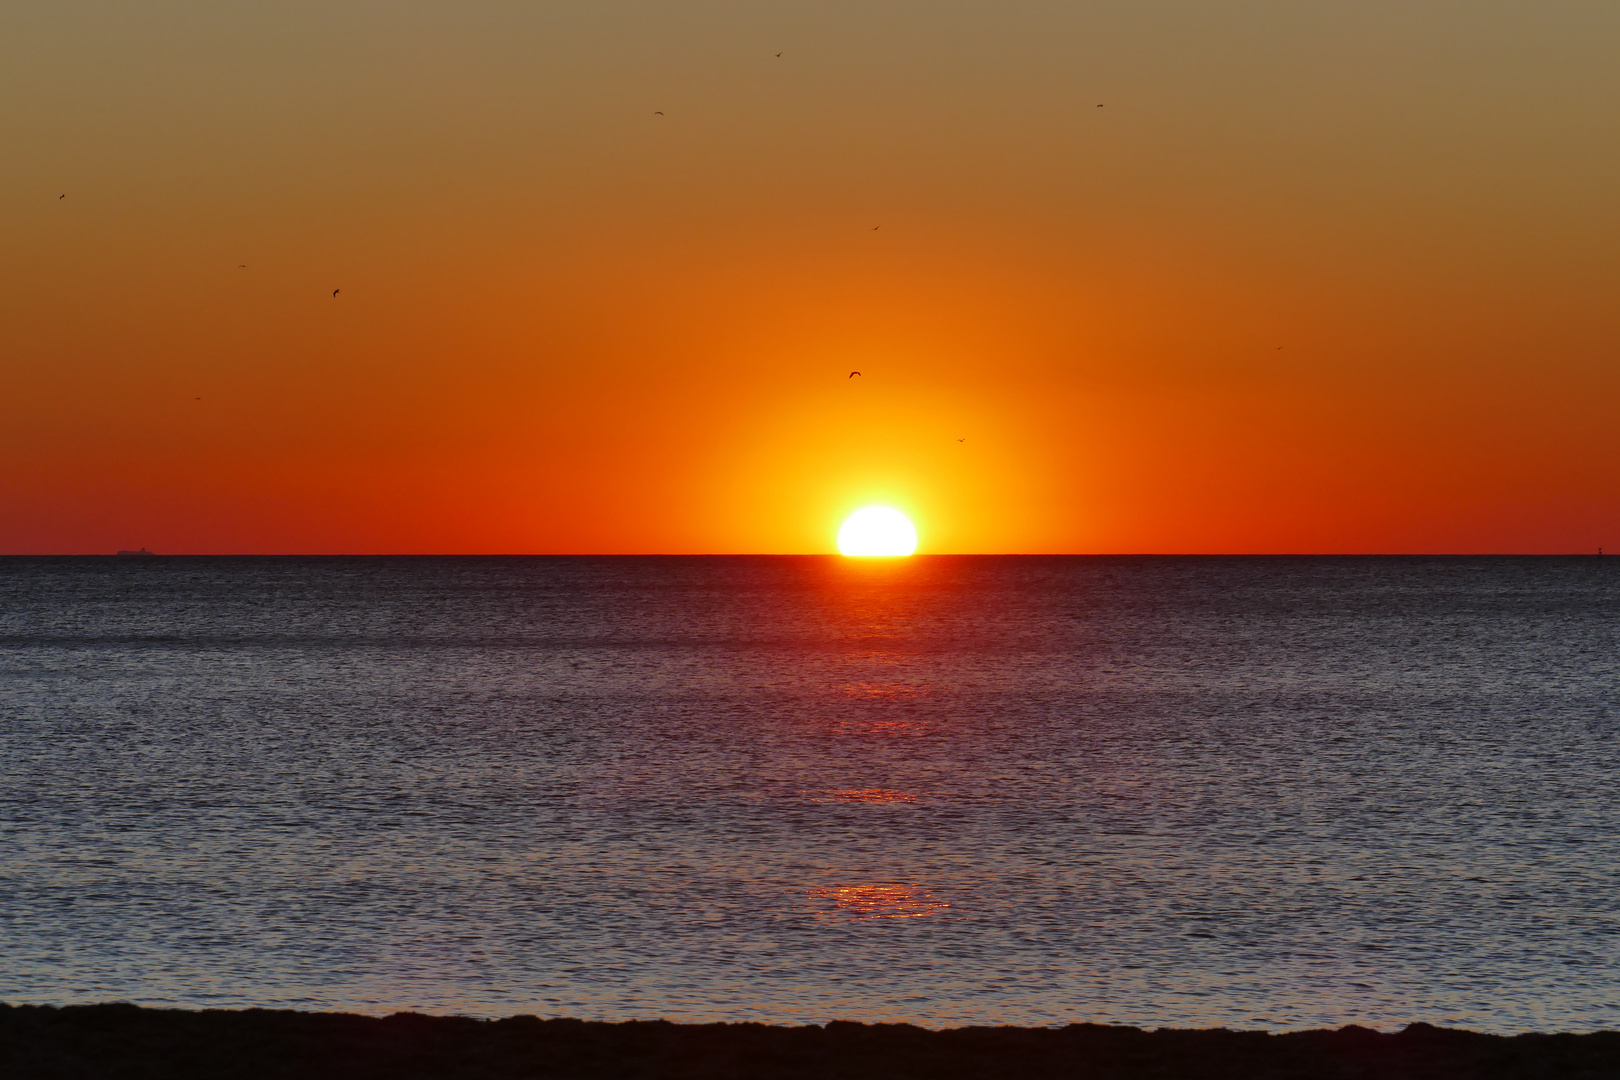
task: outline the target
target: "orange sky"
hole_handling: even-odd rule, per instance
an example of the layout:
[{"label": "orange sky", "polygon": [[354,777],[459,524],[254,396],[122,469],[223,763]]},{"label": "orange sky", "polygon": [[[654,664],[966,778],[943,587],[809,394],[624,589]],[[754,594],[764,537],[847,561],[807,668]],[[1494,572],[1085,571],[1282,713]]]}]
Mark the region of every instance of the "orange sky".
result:
[{"label": "orange sky", "polygon": [[19,2],[0,16],[0,553],[91,553],[142,545],[161,552],[830,552],[841,516],[870,501],[904,509],[932,552],[1556,552],[1620,546],[1620,201],[1620,7],[1608,3],[952,2],[167,2]]}]

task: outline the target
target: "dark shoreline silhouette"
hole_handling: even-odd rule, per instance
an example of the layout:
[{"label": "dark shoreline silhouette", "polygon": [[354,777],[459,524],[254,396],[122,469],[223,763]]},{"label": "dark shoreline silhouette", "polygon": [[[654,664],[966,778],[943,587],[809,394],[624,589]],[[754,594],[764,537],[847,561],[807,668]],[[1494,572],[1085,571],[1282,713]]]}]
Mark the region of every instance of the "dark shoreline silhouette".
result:
[{"label": "dark shoreline silhouette", "polygon": [[390,1078],[542,1078],[835,1078],[839,1080],[1006,1077],[1022,1080],[1051,1077],[1135,1080],[1142,1078],[1441,1080],[1448,1078],[1608,1077],[1620,1075],[1620,1033],[1495,1036],[1416,1023],[1393,1035],[1358,1027],[1279,1034],[1255,1031],[1159,1029],[1080,1024],[1059,1028],[982,1027],[932,1031],[907,1025],[840,1022],[794,1027],[742,1024],[608,1023],[520,1016],[494,1021],[400,1013],[383,1019],[342,1013],[146,1009],[123,1003],[65,1007],[0,1005],[0,1074],[12,1080],[103,1078],[300,1078]]}]

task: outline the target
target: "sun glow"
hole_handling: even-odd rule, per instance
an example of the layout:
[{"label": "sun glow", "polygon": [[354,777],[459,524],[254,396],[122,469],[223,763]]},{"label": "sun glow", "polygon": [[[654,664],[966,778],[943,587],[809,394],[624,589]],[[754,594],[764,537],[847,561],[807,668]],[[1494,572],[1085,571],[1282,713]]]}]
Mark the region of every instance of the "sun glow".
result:
[{"label": "sun glow", "polygon": [[917,534],[910,521],[902,513],[887,507],[867,507],[852,514],[843,524],[838,534],[837,543],[840,552],[846,556],[910,556],[917,548]]}]

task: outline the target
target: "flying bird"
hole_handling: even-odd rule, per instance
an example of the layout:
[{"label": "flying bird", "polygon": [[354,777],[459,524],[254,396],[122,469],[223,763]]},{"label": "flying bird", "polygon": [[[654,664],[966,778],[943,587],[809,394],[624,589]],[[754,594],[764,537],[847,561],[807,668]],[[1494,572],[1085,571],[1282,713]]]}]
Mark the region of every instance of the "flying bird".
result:
[{"label": "flying bird", "polygon": [[965,443],[965,438],[960,438],[956,440],[960,443]]},{"label": "flying bird", "polygon": [[59,196],[59,200],[64,199],[65,199],[65,193],[60,195]]},{"label": "flying bird", "polygon": [[852,378],[861,375],[861,372],[857,371],[850,371],[848,378]]},{"label": "flying bird", "polygon": [[783,55],[782,52],[779,52],[774,55],[778,58],[779,58]]},{"label": "flying bird", "polygon": [[334,289],[332,293],[332,297],[335,298],[338,296],[341,290],[339,289]]},{"label": "flying bird", "polygon": [[655,115],[661,116],[666,115],[661,111],[655,111]]}]

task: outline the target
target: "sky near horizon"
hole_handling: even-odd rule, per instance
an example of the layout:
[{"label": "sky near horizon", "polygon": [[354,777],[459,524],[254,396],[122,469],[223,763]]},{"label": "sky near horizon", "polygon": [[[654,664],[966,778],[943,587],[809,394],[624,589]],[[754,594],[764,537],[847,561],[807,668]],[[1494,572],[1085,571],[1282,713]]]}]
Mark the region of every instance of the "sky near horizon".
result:
[{"label": "sky near horizon", "polygon": [[0,553],[195,552],[832,552],[839,521],[859,505],[892,504],[916,521],[923,552],[1583,552],[1620,543],[1620,4],[1597,2],[1055,2],[528,2],[11,0],[0,22]]}]

